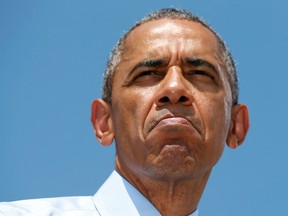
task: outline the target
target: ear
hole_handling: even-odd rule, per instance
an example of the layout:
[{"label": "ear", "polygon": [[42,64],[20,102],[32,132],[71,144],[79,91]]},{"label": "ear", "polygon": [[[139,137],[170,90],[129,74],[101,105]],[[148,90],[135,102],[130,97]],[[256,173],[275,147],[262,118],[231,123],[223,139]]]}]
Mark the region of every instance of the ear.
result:
[{"label": "ear", "polygon": [[99,99],[97,99],[93,101],[92,105],[91,116],[91,120],[94,130],[96,137],[101,144],[105,146],[112,144],[114,137],[114,133],[112,121],[110,113],[111,109],[110,104],[109,104],[103,100]]},{"label": "ear", "polygon": [[243,104],[237,104],[232,107],[231,121],[228,135],[226,141],[227,145],[231,148],[234,149],[238,147],[238,146],[242,144],[247,134],[249,127],[249,116],[247,107]]}]

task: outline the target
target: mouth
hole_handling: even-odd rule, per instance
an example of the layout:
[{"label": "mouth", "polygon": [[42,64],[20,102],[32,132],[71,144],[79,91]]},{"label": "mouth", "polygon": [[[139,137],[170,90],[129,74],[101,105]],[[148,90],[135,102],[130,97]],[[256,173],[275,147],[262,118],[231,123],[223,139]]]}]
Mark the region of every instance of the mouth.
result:
[{"label": "mouth", "polygon": [[191,122],[187,119],[183,117],[177,116],[168,116],[170,117],[165,117],[160,119],[154,126],[152,129],[153,130],[154,128],[168,126],[178,126],[176,125],[192,126]]},{"label": "mouth", "polygon": [[192,124],[192,120],[189,119],[189,118],[182,116],[176,116],[172,114],[166,114],[154,122],[154,123],[150,129],[150,131],[151,131],[157,128],[164,127],[181,127],[186,126],[195,128],[199,134],[199,130]]},{"label": "mouth", "polygon": [[177,130],[193,130],[201,136],[203,136],[204,129],[201,120],[196,117],[189,112],[184,112],[181,114],[178,110],[178,114],[165,111],[167,113],[163,113],[164,111],[163,109],[163,112],[158,112],[154,118],[152,119],[146,124],[148,133],[152,132],[154,129],[165,128],[169,131],[170,129],[174,131]]}]

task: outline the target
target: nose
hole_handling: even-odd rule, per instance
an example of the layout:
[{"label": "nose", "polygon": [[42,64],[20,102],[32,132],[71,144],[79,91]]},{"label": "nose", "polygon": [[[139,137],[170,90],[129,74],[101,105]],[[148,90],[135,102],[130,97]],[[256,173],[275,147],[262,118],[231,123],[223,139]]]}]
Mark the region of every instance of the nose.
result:
[{"label": "nose", "polygon": [[192,94],[191,90],[188,89],[188,84],[183,75],[182,72],[181,68],[177,66],[173,66],[168,69],[168,70],[164,78],[161,82],[160,85],[160,92],[159,90],[156,96],[155,101],[155,102],[158,107],[162,106],[166,104],[175,104],[179,103],[183,105],[187,105],[188,106],[192,104]]}]

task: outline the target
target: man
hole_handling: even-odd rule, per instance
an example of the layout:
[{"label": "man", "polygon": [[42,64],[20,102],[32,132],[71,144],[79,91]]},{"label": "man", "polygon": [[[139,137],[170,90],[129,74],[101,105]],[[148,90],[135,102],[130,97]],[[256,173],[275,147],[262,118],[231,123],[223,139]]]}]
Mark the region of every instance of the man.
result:
[{"label": "man", "polygon": [[32,212],[36,215],[81,215],[193,215],[198,215],[197,207],[212,169],[221,156],[225,143],[231,148],[235,148],[243,142],[249,127],[248,112],[246,106],[238,103],[238,87],[236,71],[231,55],[221,38],[208,26],[198,18],[186,11],[173,9],[163,9],[147,16],[133,27],[121,38],[110,57],[104,77],[103,88],[103,99],[98,99],[93,102],[91,119],[97,139],[105,146],[110,145],[115,140],[116,149],[115,170],[109,178],[93,197],[59,198],[13,202],[0,205],[0,211],[5,215],[12,215],[18,212],[28,215]]}]

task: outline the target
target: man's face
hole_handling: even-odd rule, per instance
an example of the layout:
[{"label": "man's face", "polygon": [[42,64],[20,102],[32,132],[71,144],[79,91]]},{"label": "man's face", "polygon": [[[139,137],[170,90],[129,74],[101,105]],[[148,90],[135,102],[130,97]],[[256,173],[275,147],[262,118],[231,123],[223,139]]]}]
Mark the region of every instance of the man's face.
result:
[{"label": "man's face", "polygon": [[142,174],[155,178],[187,178],[205,172],[209,172],[221,156],[230,125],[231,111],[231,92],[224,63],[219,51],[217,39],[212,32],[198,23],[185,20],[178,20],[163,19],[143,24],[132,31],[125,41],[125,51],[113,81],[111,115],[116,144],[116,166],[121,171],[136,174]]}]

